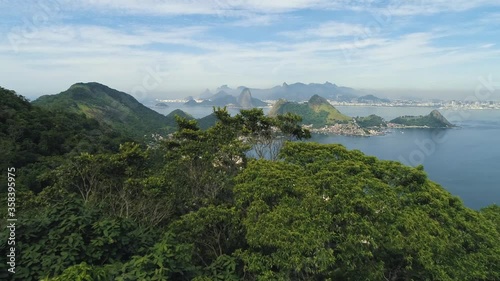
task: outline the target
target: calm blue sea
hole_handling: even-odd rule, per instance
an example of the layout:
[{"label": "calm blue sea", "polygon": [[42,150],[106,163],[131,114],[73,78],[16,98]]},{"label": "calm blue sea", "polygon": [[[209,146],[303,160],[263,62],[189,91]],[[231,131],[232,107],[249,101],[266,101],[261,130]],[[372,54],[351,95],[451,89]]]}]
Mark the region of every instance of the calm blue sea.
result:
[{"label": "calm blue sea", "polygon": [[[340,143],[351,149],[358,149],[366,154],[375,156],[381,159],[401,161],[405,164],[414,166],[422,164],[430,179],[438,183],[453,194],[460,197],[468,207],[478,209],[491,204],[500,204],[500,110],[475,110],[465,111],[439,110],[451,122],[461,127],[445,130],[417,129],[394,130],[385,136],[367,137],[357,137],[322,135],[314,135],[312,140],[321,143]],[[409,107],[368,107],[338,106],[341,112],[350,116],[366,116],[372,114],[376,114],[388,120],[403,115],[422,115],[427,114],[435,108]],[[184,107],[180,104],[171,104],[170,108],[164,109],[153,108],[163,114],[167,114],[173,110],[179,108],[198,118],[211,114],[211,108],[195,107]],[[229,109],[232,114],[237,113],[237,109]]]}]

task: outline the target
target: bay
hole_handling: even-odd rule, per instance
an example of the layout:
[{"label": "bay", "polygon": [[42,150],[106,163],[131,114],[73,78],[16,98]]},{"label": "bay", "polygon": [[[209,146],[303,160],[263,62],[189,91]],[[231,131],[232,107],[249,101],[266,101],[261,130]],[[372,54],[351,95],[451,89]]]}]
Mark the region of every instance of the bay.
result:
[{"label": "bay", "polygon": [[[383,136],[367,137],[338,136],[334,135],[313,135],[312,141],[328,144],[333,143],[339,143],[350,149],[357,149],[367,154],[386,160],[395,160],[411,166],[422,164],[430,179],[436,182],[453,194],[461,198],[468,207],[479,209],[491,204],[500,204],[500,110],[471,110],[465,111],[439,110],[447,119],[460,127],[449,129],[396,129]],[[358,106],[336,106],[343,113],[350,116],[364,116],[375,114],[389,120],[402,115],[426,115],[436,108],[424,107],[390,107]],[[181,104],[171,103],[169,108],[152,108],[165,115],[177,108],[183,110],[198,119],[212,113],[212,107],[186,107]],[[239,109],[229,108],[230,114],[236,114]],[[263,110],[268,113],[269,108]]]},{"label": "bay", "polygon": [[[451,122],[461,127],[446,130],[438,129],[414,129],[394,130],[384,136],[365,138],[334,136],[314,136],[313,140],[321,143],[340,143],[351,149],[358,149],[369,155],[375,156],[381,159],[401,161],[405,164],[414,166],[422,164],[430,179],[438,183],[450,192],[463,200],[466,206],[477,209],[493,204],[500,204],[500,110],[473,110],[463,111],[441,110],[442,114]],[[433,108],[387,108],[379,107],[377,114],[387,119],[402,115],[413,115],[428,114]],[[374,108],[350,107],[338,107],[342,112],[353,117],[357,111],[374,110]]]}]

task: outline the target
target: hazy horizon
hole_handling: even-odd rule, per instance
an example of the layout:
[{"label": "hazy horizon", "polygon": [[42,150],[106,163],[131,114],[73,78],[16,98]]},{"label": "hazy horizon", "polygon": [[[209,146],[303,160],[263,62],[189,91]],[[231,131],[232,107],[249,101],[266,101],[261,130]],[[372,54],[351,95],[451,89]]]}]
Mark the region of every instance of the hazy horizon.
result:
[{"label": "hazy horizon", "polygon": [[[67,87],[55,92],[45,92],[37,94],[26,94],[15,89],[11,89],[24,96],[30,100],[34,100],[43,95],[51,95],[58,94],[66,90],[73,84],[78,83],[96,82],[108,86],[112,88],[132,95],[141,102],[148,101],[166,99],[184,99],[191,96],[191,97],[198,98],[204,91],[209,90],[211,93],[216,94],[221,86],[227,86],[232,89],[236,89],[239,87],[244,87],[252,89],[266,89],[281,85],[284,83],[277,83],[274,85],[266,87],[257,87],[245,85],[230,85],[226,84],[213,88],[200,89],[199,91],[181,91],[157,90],[149,91],[135,95],[131,92],[99,81],[78,81],[67,86]],[[474,91],[440,90],[433,91],[429,90],[407,89],[387,89],[383,90],[354,88],[355,90],[359,90],[359,95],[365,95],[372,94],[380,98],[418,100],[428,100],[432,99],[451,100],[462,100],[469,99],[474,96]],[[494,95],[487,99],[495,101],[500,100],[498,96]],[[297,80],[297,82],[283,82],[290,85],[296,83],[304,83]],[[314,84],[324,84],[319,82],[310,82]],[[338,85],[336,86],[349,87],[348,85]],[[329,81],[327,82],[334,83]]]},{"label": "hazy horizon", "polygon": [[182,98],[189,95],[198,96],[206,87],[212,90],[226,83],[231,87],[269,88],[284,83],[322,83],[326,81],[389,98],[415,98],[462,99],[483,91],[479,96],[487,100],[499,100],[500,78],[500,2],[495,0],[421,1],[330,1],[320,0],[274,1],[249,0],[245,1],[161,1],[149,0],[141,1],[45,0],[34,3],[26,1],[0,1],[1,31],[4,35],[0,40],[0,59],[2,63],[0,85],[33,99],[41,95],[59,93],[75,83],[95,81],[132,95],[141,100],[147,98]]}]

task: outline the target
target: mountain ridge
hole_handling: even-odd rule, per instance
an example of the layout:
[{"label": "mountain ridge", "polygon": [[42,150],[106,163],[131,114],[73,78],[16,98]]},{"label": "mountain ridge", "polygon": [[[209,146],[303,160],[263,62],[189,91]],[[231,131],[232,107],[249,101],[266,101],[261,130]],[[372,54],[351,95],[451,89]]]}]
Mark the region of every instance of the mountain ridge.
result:
[{"label": "mountain ridge", "polygon": [[76,113],[82,113],[86,116],[97,120],[97,121],[125,134],[137,138],[141,138],[148,134],[159,133],[165,134],[176,129],[171,126],[172,122],[172,117],[165,116],[147,107],[128,94],[111,88],[105,85],[95,82],[84,83],[80,82],[74,84],[64,91],[54,95],[43,95],[31,103],[35,105],[46,108],[66,111]]},{"label": "mountain ridge", "polygon": [[[223,85],[217,88],[215,92],[224,91],[230,95],[237,96],[245,89],[249,89],[255,98],[266,100],[274,100],[285,99],[291,101],[307,101],[312,95],[319,95],[331,100],[343,102],[358,101],[357,99],[361,97],[360,102],[370,103],[374,101],[384,102],[389,100],[379,98],[375,96],[368,91],[362,90],[357,90],[353,88],[343,86],[339,86],[334,83],[327,82],[323,83],[309,83],[309,84],[298,82],[289,84],[284,81],[281,85],[277,85],[269,88],[254,88],[242,86],[238,86],[234,90],[227,85]],[[200,94],[200,98],[205,99],[207,98],[207,91],[210,93],[209,89],[204,91],[204,92]]]}]

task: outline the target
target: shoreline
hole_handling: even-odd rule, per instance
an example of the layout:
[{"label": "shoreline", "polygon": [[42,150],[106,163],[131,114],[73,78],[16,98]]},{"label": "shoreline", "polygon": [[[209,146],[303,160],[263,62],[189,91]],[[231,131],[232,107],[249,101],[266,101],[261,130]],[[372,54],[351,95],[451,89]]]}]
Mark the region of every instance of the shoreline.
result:
[{"label": "shoreline", "polygon": [[322,128],[312,129],[313,128],[308,128],[312,134],[325,135],[353,136],[354,137],[366,137],[383,136],[392,133],[396,129],[449,129],[458,128],[458,126],[450,127],[439,127],[417,126],[410,126],[392,127],[376,128],[378,127],[370,128],[362,128],[360,127],[356,129],[351,128],[355,130],[348,129],[345,131],[337,126],[338,127],[332,126],[326,126]]}]

